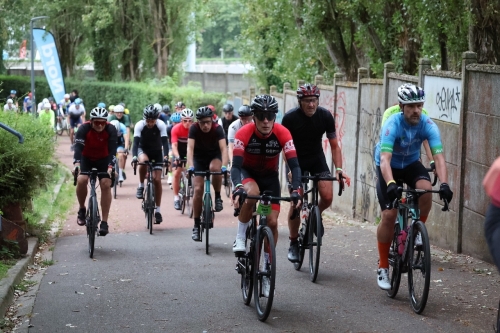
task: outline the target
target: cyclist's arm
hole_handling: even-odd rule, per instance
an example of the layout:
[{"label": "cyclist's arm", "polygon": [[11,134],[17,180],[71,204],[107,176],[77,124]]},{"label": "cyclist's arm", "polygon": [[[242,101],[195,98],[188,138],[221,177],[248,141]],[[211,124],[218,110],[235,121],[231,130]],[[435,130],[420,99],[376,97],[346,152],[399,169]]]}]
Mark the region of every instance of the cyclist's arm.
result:
[{"label": "cyclist's arm", "polygon": [[88,132],[90,128],[90,124],[86,124],[76,132],[74,144],[74,162],[73,162],[76,166],[76,164],[81,162],[82,153],[85,145],[85,139]]},{"label": "cyclist's arm", "polygon": [[178,142],[172,142],[172,155],[177,158],[181,157],[180,156],[178,150]]},{"label": "cyclist's arm", "polygon": [[[195,140],[192,138],[188,138],[187,149],[187,164],[190,166],[194,166],[194,150]],[[178,155],[179,154],[175,155],[178,156]]]},{"label": "cyclist's arm", "polygon": [[168,158],[169,147],[168,138],[167,136],[162,136],[161,138],[163,150],[164,158]]},{"label": "cyclist's arm", "polygon": [[433,156],[430,148],[428,140],[424,140],[423,143],[424,149],[429,161],[429,163],[433,160]]},{"label": "cyclist's arm", "polygon": [[143,127],[142,122],[138,122],[135,126],[134,131],[134,139],[132,151],[132,155],[133,157],[137,157],[138,151],[139,146],[141,137],[140,137],[142,130]]},{"label": "cyclist's arm", "polygon": [[113,125],[109,124],[107,124],[107,130],[109,135],[108,142],[108,151],[109,155],[108,162],[108,167],[114,167],[115,165],[116,160],[117,140],[117,133],[116,129]]},{"label": "cyclist's arm", "polygon": [[446,163],[443,154],[435,154],[437,155],[433,155],[434,163],[435,161],[436,171],[440,181],[440,183],[448,183],[447,176],[447,172]]},{"label": "cyclist's arm", "polygon": [[332,153],[332,158],[336,169],[337,168],[341,168],[342,170],[342,152],[340,147],[338,143],[338,139],[336,138],[331,138],[333,139],[329,139],[329,141]]},{"label": "cyclist's arm", "polygon": [[233,156],[233,152],[234,144],[233,142],[229,142],[228,147],[228,151],[229,161],[231,164],[232,166]]},{"label": "cyclist's arm", "polygon": [[380,168],[384,179],[382,180],[386,182],[386,183],[389,181],[394,180],[391,165],[392,153],[386,152],[381,152],[380,155]]},{"label": "cyclist's arm", "polygon": [[228,156],[226,143],[225,138],[220,140],[219,141],[219,146],[221,151],[222,159],[222,166],[226,166],[227,168],[228,160]]}]

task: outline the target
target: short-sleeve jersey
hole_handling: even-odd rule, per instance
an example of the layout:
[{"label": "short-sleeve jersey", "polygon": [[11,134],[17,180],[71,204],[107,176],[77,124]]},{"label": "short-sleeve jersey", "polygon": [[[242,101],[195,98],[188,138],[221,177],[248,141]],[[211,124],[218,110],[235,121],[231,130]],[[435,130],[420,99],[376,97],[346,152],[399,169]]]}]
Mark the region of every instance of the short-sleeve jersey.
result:
[{"label": "short-sleeve jersey", "polygon": [[171,142],[172,144],[177,143],[177,147],[178,151],[180,157],[183,158],[187,156],[187,144],[189,132],[189,128],[185,128],[182,123],[179,123],[172,128],[171,136]]},{"label": "short-sleeve jersey", "polygon": [[85,112],[85,109],[81,104],[77,110],[75,104],[71,104],[68,109],[68,113],[69,117],[75,120],[76,120],[82,116]]},{"label": "short-sleeve jersey", "polygon": [[336,138],[335,123],[333,116],[328,110],[322,107],[318,107],[314,115],[310,117],[306,116],[304,112],[301,108],[297,107],[288,111],[284,116],[282,120],[282,125],[290,131],[295,145],[299,161],[305,159],[315,156],[319,154],[323,154],[322,141],[323,134],[326,134],[327,139],[332,139]]},{"label": "short-sleeve jersey", "polygon": [[[385,110],[383,115],[382,120],[381,127],[383,127],[383,126],[389,117],[394,114],[401,113],[402,111],[399,106],[400,105],[394,105]],[[422,109],[422,114],[428,116],[428,112],[424,109]]]},{"label": "short-sleeve jersey", "polygon": [[199,123],[194,123],[189,129],[189,134],[187,138],[196,140],[195,141],[193,154],[196,156],[205,157],[212,156],[220,151],[220,145],[219,141],[223,139],[225,140],[224,132],[221,126],[216,123],[212,123],[212,126],[209,132],[205,133],[200,129]]},{"label": "short-sleeve jersey", "polygon": [[240,119],[238,119],[236,120],[230,124],[227,137],[228,139],[228,143],[234,143],[235,135],[237,132],[243,125]]},{"label": "short-sleeve jersey", "polygon": [[256,125],[253,123],[243,125],[236,134],[234,143],[233,156],[235,157],[239,156],[243,157],[243,161],[242,168],[257,176],[274,176],[278,174],[279,160],[280,154],[283,149],[287,160],[297,157],[295,147],[290,133],[282,124],[275,123],[270,136],[264,137],[256,131]]},{"label": "short-sleeve jersey", "polygon": [[398,113],[389,117],[382,128],[380,136],[380,140],[377,144],[375,152],[375,164],[380,167],[380,156],[381,152],[387,152],[392,153],[391,163],[391,167],[397,169],[402,169],[415,162],[419,159],[422,142],[428,140],[432,154],[435,155],[443,152],[438,126],[433,122],[431,118],[425,115],[421,115],[420,122],[414,126],[409,125],[405,120],[402,113]]},{"label": "short-sleeve jersey", "polygon": [[134,137],[140,137],[139,148],[145,151],[161,151],[163,147],[161,138],[167,136],[165,123],[157,118],[155,125],[151,128],[148,127],[145,120],[141,120],[137,123],[134,128]]},{"label": "short-sleeve jersey", "polygon": [[125,114],[124,114],[121,119],[119,119],[114,115],[112,115],[108,116],[108,121],[111,122],[113,120],[117,120],[121,123],[125,125],[127,128],[129,127],[131,123],[130,120],[130,116]]},{"label": "short-sleeve jersey", "polygon": [[90,121],[88,121],[81,125],[76,133],[75,142],[74,163],[80,163],[82,155],[83,156],[93,161],[108,158],[108,165],[114,166],[115,161],[117,136],[116,135],[116,129],[112,124],[107,123],[103,131],[99,132],[93,130]]}]

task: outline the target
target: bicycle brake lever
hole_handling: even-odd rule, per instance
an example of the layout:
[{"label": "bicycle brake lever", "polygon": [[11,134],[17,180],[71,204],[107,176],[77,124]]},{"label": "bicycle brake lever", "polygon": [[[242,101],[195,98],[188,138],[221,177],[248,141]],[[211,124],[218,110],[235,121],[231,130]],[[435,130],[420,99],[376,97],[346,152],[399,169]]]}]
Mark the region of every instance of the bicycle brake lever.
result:
[{"label": "bicycle brake lever", "polygon": [[444,205],[444,207],[440,210],[444,211],[448,211],[449,209],[448,205],[449,207],[449,205],[447,200],[445,199],[443,199]]}]

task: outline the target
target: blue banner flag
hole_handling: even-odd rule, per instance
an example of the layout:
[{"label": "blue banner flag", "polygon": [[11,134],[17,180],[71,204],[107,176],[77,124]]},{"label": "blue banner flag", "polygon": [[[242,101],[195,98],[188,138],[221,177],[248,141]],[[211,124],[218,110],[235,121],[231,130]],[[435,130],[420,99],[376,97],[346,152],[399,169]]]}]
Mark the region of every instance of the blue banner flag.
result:
[{"label": "blue banner flag", "polygon": [[65,89],[64,81],[60,64],[59,57],[53,35],[49,32],[43,29],[35,28],[33,31],[33,35],[36,46],[39,52],[46,77],[53,96],[57,103],[64,99]]}]

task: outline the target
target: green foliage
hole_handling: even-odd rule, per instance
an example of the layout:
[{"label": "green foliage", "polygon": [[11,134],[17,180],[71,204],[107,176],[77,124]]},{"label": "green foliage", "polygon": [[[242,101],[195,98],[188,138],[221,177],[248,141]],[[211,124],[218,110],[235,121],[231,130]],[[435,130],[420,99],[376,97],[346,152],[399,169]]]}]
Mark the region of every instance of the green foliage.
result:
[{"label": "green foliage", "polygon": [[12,260],[15,259],[20,258],[20,251],[19,246],[17,241],[8,240],[4,238],[1,242],[0,255],[0,259],[2,263],[0,266],[0,277],[2,274],[3,269],[7,268],[12,266]]}]

